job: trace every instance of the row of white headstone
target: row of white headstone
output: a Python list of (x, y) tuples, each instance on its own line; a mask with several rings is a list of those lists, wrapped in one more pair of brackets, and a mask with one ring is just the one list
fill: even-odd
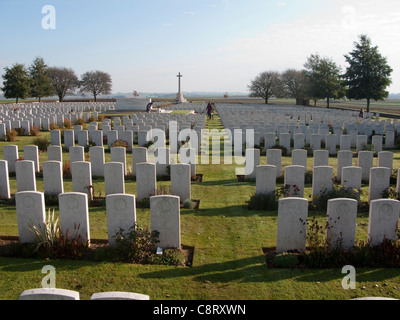
[[(61, 301), (74, 300), (80, 300), (80, 295), (79, 291), (56, 288), (38, 288), (26, 290), (20, 294), (18, 300), (40, 301), (63, 300)], [(90, 300), (150, 300), (150, 297), (147, 295), (130, 292), (124, 292), (115, 291), (111, 292), (103, 292), (95, 293), (91, 295)]]
[[(304, 252), (306, 249), (308, 206), (308, 199), (292, 198), (284, 198), (279, 200), (277, 236), (277, 244), (276, 249), (277, 253), (292, 251)], [(358, 202), (353, 199), (346, 199), (333, 199), (328, 201), (326, 224), (326, 242), (331, 248), (336, 249), (350, 250), (355, 246)], [(390, 241), (392, 240), (397, 241), (398, 237), (397, 235), (400, 207), (400, 201), (388, 199), (379, 199), (371, 201), (370, 205), (367, 242), (371, 246), (378, 246), (386, 240)]]
[[(322, 166), (329, 166), (330, 160), (333, 159), (337, 159), (337, 179), (340, 183), (342, 180), (342, 168), (353, 166), (354, 154), (352, 151), (339, 151), (336, 158), (330, 158), (329, 152), (326, 150), (318, 150), (313, 153), (314, 154), (311, 170), (315, 167)], [(362, 181), (367, 182), (369, 181), (370, 169), (374, 167), (374, 153), (371, 151), (359, 151), (357, 154), (357, 164), (362, 170)], [(261, 153), (260, 149), (249, 148), (245, 150), (245, 170), (247, 178), (255, 178), (255, 167), (261, 164), (260, 157)], [(282, 150), (278, 149), (270, 149), (266, 151), (266, 164), (277, 166), (277, 178), (282, 177)], [(297, 149), (292, 151), (291, 158), (291, 164), (303, 166), (307, 172), (308, 168), (308, 155), (306, 150), (302, 149)], [(394, 153), (389, 151), (382, 151), (377, 154), (377, 167), (384, 167), (389, 168), (391, 173), (393, 170)]]
[[(159, 247), (164, 249), (171, 248), (181, 248), (180, 221), (180, 200), (179, 196), (165, 195), (163, 196), (154, 196), (150, 197), (150, 205), (151, 231), (159, 231)], [(68, 235), (73, 239), (79, 239), (90, 244), (90, 237), (89, 214), (87, 194), (74, 192), (63, 193), (58, 196), (59, 202), (59, 218), (60, 228), (63, 235)], [(35, 236), (31, 229), (33, 225), (40, 229), (47, 223), (44, 193), (32, 191), (24, 191), (15, 193), (15, 198), (18, 228), (19, 240), (22, 243), (33, 243), (36, 241)], [(109, 246), (116, 246), (115, 236), (122, 230), (127, 233), (132, 228), (136, 226), (136, 200), (134, 195), (126, 194), (114, 194), (106, 196), (106, 207), (108, 238)]]
[[(10, 189), (8, 164), (13, 163), (16, 176), (17, 192), (26, 191), (37, 191), (36, 186), (36, 174), (38, 171), (34, 161), (30, 160), (19, 160), (13, 162), (9, 160), (0, 160), (0, 197), (7, 199), (11, 198)], [(156, 194), (157, 190), (157, 183), (156, 164), (147, 162), (146, 148), (140, 149), (143, 159), (135, 158), (134, 162), (136, 182), (137, 197), (138, 201)], [(112, 162), (102, 163), (102, 175), (104, 178), (105, 194), (108, 195), (119, 193), (125, 193), (125, 178), (124, 159), (114, 158)], [(191, 178), (192, 164), (188, 163), (174, 163), (170, 167), (171, 193), (180, 197), (182, 202), (191, 198)], [(58, 195), (64, 192), (63, 165), (61, 161), (49, 160), (42, 164), (44, 191), (46, 195)], [(92, 171), (93, 163), (81, 159), (70, 164), (72, 179), (72, 186), (73, 192), (85, 193), (89, 196), (93, 196), (92, 183)], [(95, 162), (96, 160), (93, 156), (91, 161)]]

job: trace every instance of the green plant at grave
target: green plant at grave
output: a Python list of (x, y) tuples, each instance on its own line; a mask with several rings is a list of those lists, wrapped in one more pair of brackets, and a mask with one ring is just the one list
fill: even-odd
[(399, 193), (396, 189), (395, 187), (390, 187), (386, 189), (381, 193), (381, 198), (386, 199), (400, 200), (399, 199)]
[(127, 149), (129, 145), (128, 142), (120, 139), (116, 140), (111, 146), (112, 147), (125, 147), (123, 148)]
[(38, 252), (39, 251), (50, 253), (54, 248), (55, 243), (59, 237), (60, 233), (59, 219), (55, 217), (55, 210), (50, 211), (49, 209), (46, 217), (46, 221), (41, 223), (40, 225), (33, 225), (29, 226), (29, 230), (33, 233), (35, 237), (36, 245), (35, 251)]
[(50, 145), (50, 143), (47, 138), (43, 137), (38, 137), (34, 139), (33, 144), (37, 146), (40, 151), (47, 151), (47, 149)]
[(9, 142), (15, 142), (16, 140), (17, 135), (18, 137), (18, 132), (14, 129), (10, 130), (7, 130), (6, 133), (6, 141)]
[(263, 210), (268, 211), (276, 211), (278, 208), (278, 202), (279, 198), (278, 194), (275, 191), (268, 194), (256, 194), (252, 195), (250, 199), (247, 203), (247, 206), (248, 210), (255, 210), (259, 211)]
[(190, 199), (186, 199), (183, 203), (183, 208), (188, 209), (192, 209), (194, 208), (194, 204), (192, 200)]
[(360, 204), (360, 199), (362, 191), (358, 189), (346, 188), (340, 185), (334, 184), (331, 190), (324, 188), (320, 194), (315, 196), (313, 200), (314, 209), (324, 211), (328, 208), (327, 207), (328, 201), (332, 199), (341, 198), (348, 198), (357, 200)]
[(132, 263), (146, 264), (151, 263), (153, 259), (153, 255), (156, 253), (157, 245), (159, 242), (159, 231), (151, 231), (147, 228), (142, 228), (136, 225), (135, 225), (129, 229), (126, 233), (121, 227), (114, 237), (116, 244), (114, 253), (115, 255), (115, 259), (120, 261)]
[(30, 136), (38, 136), (40, 135), (40, 131), (38, 127), (34, 126), (33, 125), (30, 129)]
[(306, 143), (308, 144), (305, 144), (304, 149), (305, 150), (307, 151), (307, 157), (313, 157), (314, 152), (310, 144)]
[(29, 226), (29, 230), (35, 235), (35, 246), (30, 255), (43, 258), (62, 259), (77, 259), (82, 257), (87, 251), (89, 247), (89, 243), (83, 240), (81, 236), (78, 232), (80, 226), (75, 226), (72, 238), (69, 228), (64, 235), (61, 231), (59, 223), (59, 219), (55, 217), (54, 208), (52, 212), (49, 211), (46, 217), (46, 221), (41, 223), (40, 225), (33, 225)]
[(292, 197), (296, 197), (300, 195), (300, 188), (296, 185), (285, 185), (277, 189), (277, 197), (280, 198)]

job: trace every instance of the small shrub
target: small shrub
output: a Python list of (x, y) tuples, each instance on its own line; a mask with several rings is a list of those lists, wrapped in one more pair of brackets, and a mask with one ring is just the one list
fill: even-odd
[(6, 133), (6, 141), (11, 142), (15, 142), (16, 140), (17, 135), (18, 137), (18, 132), (14, 129), (10, 129), (12, 130), (7, 130)]
[(273, 149), (277, 149), (282, 150), (282, 156), (286, 156), (289, 155), (290, 150), (286, 150), (288, 149), (284, 147), (279, 145), (276, 145), (271, 148)]
[(40, 135), (40, 131), (38, 127), (34, 126), (33, 125), (30, 129), (30, 135), (33, 136), (38, 136)]
[(71, 120), (67, 119), (65, 119), (63, 123), (64, 130), (65, 129), (71, 129), (73, 128), (73, 124), (72, 124)]
[(25, 134), (25, 129), (21, 127), (19, 128), (14, 129), (18, 134), (20, 136), (24, 136)]
[(78, 118), (75, 123), (75, 125), (82, 125), (82, 126), (86, 123), (85, 119), (81, 118)]
[(282, 198), (291, 197), (295, 197), (300, 195), (300, 188), (296, 185), (285, 185), (277, 189), (277, 197), (279, 198), (284, 197)]
[(274, 211), (278, 210), (278, 199), (276, 192), (271, 192), (273, 193), (265, 194), (257, 194), (253, 195), (247, 203), (247, 206), (249, 210), (255, 210), (259, 211), (263, 210), (268, 211)]
[(186, 199), (183, 203), (183, 208), (188, 209), (192, 209), (194, 208), (194, 204), (192, 200), (190, 199)]
[(127, 233), (121, 228), (114, 237), (116, 243), (115, 252), (116, 256), (115, 258), (120, 261), (125, 262), (142, 264), (151, 263), (156, 252), (157, 246), (159, 242), (159, 232), (155, 231), (151, 231), (147, 228), (141, 228), (136, 225), (131, 227)]
[(70, 163), (71, 162), (67, 161), (63, 163), (63, 177), (66, 179), (70, 179), (72, 177), (71, 172)]
[(127, 149), (129, 145), (127, 141), (121, 140), (119, 139), (115, 141), (111, 146), (112, 147), (125, 147), (123, 148)]
[(399, 194), (395, 187), (391, 187), (389, 188), (384, 190), (381, 194), (381, 198), (388, 199), (399, 200)]
[(39, 138), (35, 138), (33, 142), (34, 145), (38, 146), (38, 149), (41, 151), (47, 151), (47, 149), (50, 145), (50, 142), (45, 138), (37, 137)]
[(343, 186), (334, 184), (331, 190), (326, 189), (326, 188), (318, 195), (314, 197), (313, 202), (314, 207), (318, 210), (325, 211), (327, 208), (328, 201), (331, 199), (342, 198), (347, 198), (354, 199), (360, 202), (361, 190), (358, 190), (350, 188), (344, 188)]
[(59, 127), (56, 123), (52, 122), (51, 124), (50, 122), (50, 130), (58, 130), (59, 128)]

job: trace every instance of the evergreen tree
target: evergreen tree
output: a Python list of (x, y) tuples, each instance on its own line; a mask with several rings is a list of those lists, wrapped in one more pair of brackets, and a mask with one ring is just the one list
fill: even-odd
[(330, 106), (330, 99), (342, 99), (346, 94), (346, 90), (341, 77), (341, 73), (340, 69), (333, 60), (326, 58), (322, 58), (317, 54), (309, 57), (305, 66), (308, 79), (308, 95), (316, 101), (320, 99), (326, 99), (328, 109)]
[(387, 59), (380, 54), (377, 46), (373, 47), (371, 44), (371, 40), (365, 35), (360, 35), (360, 43), (354, 42), (355, 49), (347, 55), (345, 55), (346, 61), (349, 65), (344, 76), (346, 85), (348, 86), (348, 98), (357, 100), (366, 99), (367, 101), (367, 112), (370, 112), (370, 104), (371, 100), (383, 100), (388, 97), (389, 93), (386, 89), (391, 83), (390, 76), (393, 70), (387, 63)]
[(1, 88), (6, 98), (15, 98), (17, 103), (20, 98), (24, 99), (30, 96), (30, 83), (29, 79), (28, 72), (23, 64), (14, 64), (11, 68), (5, 67), (5, 74), (2, 75), (3, 79), (3, 87)]
[(29, 69), (30, 82), (31, 88), (31, 95), (38, 98), (40, 103), (41, 98), (44, 97), (50, 96), (54, 94), (54, 89), (50, 78), (48, 72), (48, 68), (43, 59), (44, 58), (37, 57), (33, 62)]

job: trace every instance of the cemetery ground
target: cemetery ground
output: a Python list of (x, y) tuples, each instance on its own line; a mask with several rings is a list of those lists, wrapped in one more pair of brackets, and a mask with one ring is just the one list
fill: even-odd
[[(16, 300), (24, 290), (40, 287), (43, 276), (41, 272), (44, 265), (55, 266), (57, 288), (79, 291), (82, 300), (89, 299), (94, 292), (111, 291), (135, 292), (148, 295), (154, 300), (345, 300), (362, 297), (378, 296), (400, 299), (400, 273), (398, 268), (357, 268), (357, 289), (345, 290), (342, 286), (342, 268), (272, 268), (267, 265), (263, 249), (276, 247), (277, 225), (277, 212), (248, 210), (246, 203), (255, 192), (255, 181), (238, 182), (235, 171), (238, 165), (216, 165), (199, 163), (196, 170), (204, 176), (202, 182), (192, 182), (192, 198), (200, 201), (199, 209), (181, 209), (181, 230), (182, 244), (194, 247), (194, 257), (191, 266), (140, 265), (92, 260), (65, 260), (61, 259), (47, 260), (12, 257), (0, 257), (0, 300)], [(17, 236), (18, 231), (14, 204), (0, 204), (0, 237)], [(89, 213), (91, 239), (108, 239), (105, 207), (91, 207)], [(367, 240), (368, 212), (358, 212), (357, 225), (357, 240)], [(0, 142), (0, 159), (3, 159), (3, 145), (16, 144), (22, 158), (24, 145), (32, 145), (35, 137), (18, 137), (16, 142)], [(137, 223), (141, 226), (150, 226), (150, 209), (137, 208)], [(93, 183), (95, 196), (105, 193), (103, 179), (94, 179)], [(125, 193), (136, 194), (136, 184), (135, 180), (125, 179)], [(324, 223), (327, 212), (311, 210), (308, 216)], [(216, 115), (213, 120), (207, 121), (207, 129), (223, 129), (219, 119)], [(393, 168), (400, 168), (400, 150), (392, 150), (394, 154)], [(72, 192), (72, 179), (65, 179), (64, 192)], [(15, 177), (10, 177), (10, 186), (12, 195), (17, 190)], [(311, 184), (305, 184), (305, 199), (311, 195)], [(43, 179), (37, 178), (37, 190), (43, 192)], [(363, 185), (362, 201), (366, 201), (368, 194), (367, 186)], [(282, 157), (283, 166), (290, 165), (290, 157)], [(40, 136), (50, 140), (50, 132), (41, 132)], [(335, 169), (337, 159), (331, 156), (330, 164)], [(158, 186), (168, 186), (169, 181), (159, 181)], [(41, 162), (46, 161), (48, 155), (40, 153)], [(68, 153), (63, 150), (63, 160), (68, 159)], [(131, 163), (131, 155), (127, 152), (127, 164)], [(106, 162), (110, 161), (110, 154), (106, 152)], [(262, 155), (260, 163), (266, 163), (266, 158)], [(49, 206), (57, 212), (58, 206)], [(307, 158), (312, 164), (313, 158)]]

